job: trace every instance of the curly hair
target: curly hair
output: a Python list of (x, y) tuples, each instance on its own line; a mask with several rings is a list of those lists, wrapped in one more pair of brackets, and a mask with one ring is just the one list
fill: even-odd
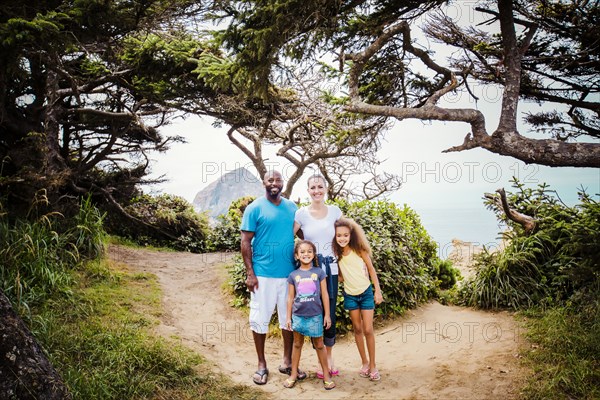
[(295, 257), (298, 252), (299, 248), (302, 244), (307, 244), (311, 246), (313, 250), (314, 255), (313, 264), (316, 267), (318, 267), (317, 249), (315, 244), (313, 242), (306, 240), (299, 240), (295, 242), (294, 251), (294, 255)]
[[(364, 231), (360, 225), (350, 218), (341, 218), (334, 222), (334, 226), (337, 232), (337, 227), (345, 227), (349, 229), (350, 233), (350, 240), (348, 245), (350, 249), (359, 254), (365, 252), (371, 256), (371, 249)], [(335, 255), (338, 257), (338, 260), (342, 258), (343, 253), (343, 249), (337, 242), (335, 235), (331, 245)]]

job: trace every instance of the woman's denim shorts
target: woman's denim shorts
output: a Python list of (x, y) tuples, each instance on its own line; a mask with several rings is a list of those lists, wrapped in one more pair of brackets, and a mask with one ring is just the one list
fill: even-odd
[(347, 310), (372, 310), (375, 308), (374, 295), (373, 290), (370, 284), (369, 287), (362, 293), (358, 295), (351, 295), (344, 292), (344, 308)]

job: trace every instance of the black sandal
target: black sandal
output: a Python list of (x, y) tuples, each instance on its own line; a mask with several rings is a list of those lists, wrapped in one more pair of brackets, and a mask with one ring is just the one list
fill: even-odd
[(260, 369), (255, 372), (253, 376), (253, 382), (258, 385), (262, 385), (267, 384), (269, 371), (265, 368), (266, 369)]
[[(290, 375), (291, 375), (292, 368), (291, 367), (287, 367), (279, 366), (279, 372), (283, 374)], [(307, 378), (307, 374), (304, 371), (298, 370), (297, 380), (303, 380)]]

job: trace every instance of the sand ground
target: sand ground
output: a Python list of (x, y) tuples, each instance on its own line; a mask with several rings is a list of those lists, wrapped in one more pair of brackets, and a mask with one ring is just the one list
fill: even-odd
[[(352, 335), (340, 338), (334, 349), (334, 357), (341, 374), (336, 379), (337, 388), (325, 392), (321, 381), (314, 376), (317, 364), (316, 354), (309, 343), (305, 345), (301, 361), (301, 368), (312, 373), (307, 380), (300, 382), (292, 389), (282, 388), (286, 376), (276, 371), (281, 359), (281, 338), (272, 334), (267, 338), (266, 353), (270, 374), (268, 383), (260, 388), (275, 398), (332, 399), (360, 398), (371, 399), (500, 399), (505, 400), (518, 398), (524, 377), (529, 373), (519, 364), (520, 350), (524, 344), (518, 325), (511, 313), (485, 311), (430, 302), (397, 319), (376, 327), (376, 359), (382, 378), (378, 383), (358, 376), (360, 361)], [(157, 328), (158, 334), (178, 340), (184, 345), (202, 355), (214, 364), (214, 368), (230, 376), (235, 382), (255, 386), (251, 379), (256, 366), (256, 356), (246, 314), (230, 306), (230, 298), (223, 289), (227, 278), (225, 266), (232, 261), (233, 254), (227, 253), (193, 254), (184, 252), (171, 253), (129, 248), (112, 245), (109, 250), (110, 258), (134, 270), (148, 272), (156, 275), (163, 291), (163, 313), (160, 324)], [(470, 248), (468, 243), (457, 241), (454, 259), (464, 275), (469, 273), (469, 257), (478, 250)]]

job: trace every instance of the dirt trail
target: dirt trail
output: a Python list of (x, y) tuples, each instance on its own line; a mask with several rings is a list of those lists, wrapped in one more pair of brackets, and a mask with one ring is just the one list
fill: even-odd
[[(341, 337), (336, 345), (334, 355), (341, 374), (336, 380), (337, 388), (331, 391), (324, 391), (321, 381), (312, 376), (292, 389), (283, 389), (282, 384), (286, 376), (276, 371), (281, 359), (281, 343), (278, 337), (268, 336), (266, 351), (270, 375), (268, 384), (260, 387), (276, 398), (334, 399), (351, 398), (386, 399), (510, 399), (519, 397), (519, 390), (525, 372), (519, 365), (518, 355), (521, 342), (518, 327), (510, 314), (505, 312), (494, 313), (459, 307), (447, 306), (432, 302), (408, 313), (405, 317), (376, 328), (377, 363), (383, 379), (377, 383), (357, 376), (360, 360), (352, 337)], [(218, 253), (206, 254), (170, 253), (111, 246), (109, 252), (111, 259), (126, 264), (135, 270), (153, 273), (157, 276), (163, 291), (163, 314), (158, 330), (161, 335), (178, 338), (185, 345), (212, 361), (217, 369), (229, 375), (236, 382), (253, 386), (251, 376), (257, 365), (251, 332), (244, 314), (230, 306), (222, 288), (227, 278), (224, 265), (231, 261), (232, 254)], [(314, 371), (317, 364), (315, 352), (309, 344), (305, 344), (300, 367), (307, 371)]]

